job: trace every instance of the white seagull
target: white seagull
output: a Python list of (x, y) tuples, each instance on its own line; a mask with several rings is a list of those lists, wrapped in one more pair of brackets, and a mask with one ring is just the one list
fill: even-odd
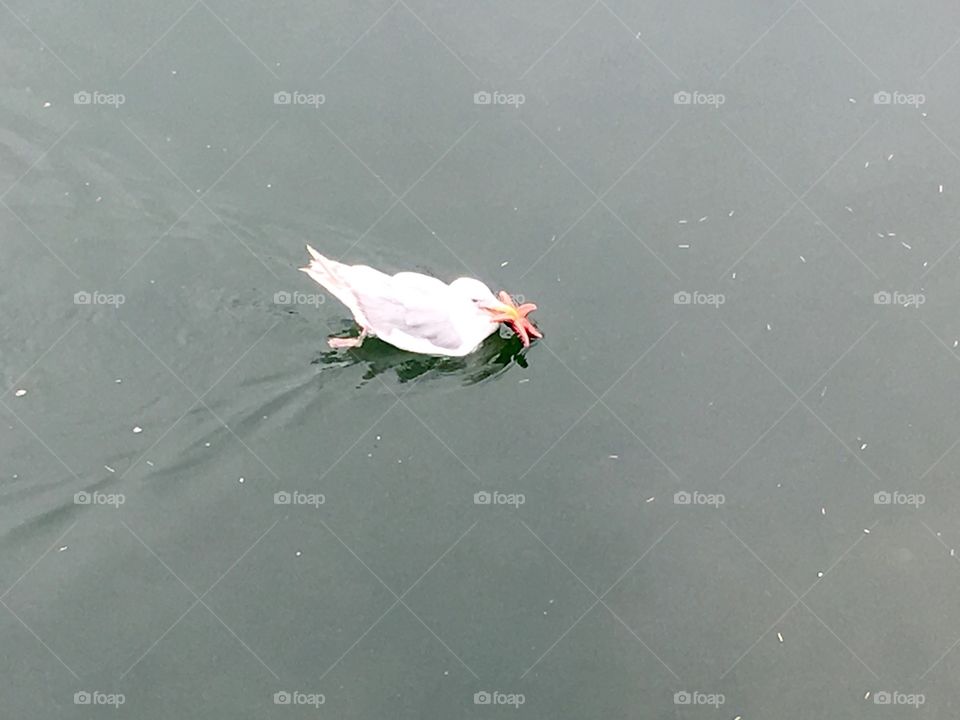
[(449, 356), (465, 356), (473, 351), (504, 322), (509, 323), (526, 348), (530, 343), (530, 335), (539, 339), (543, 335), (526, 316), (537, 308), (531, 303), (516, 304), (508, 293), (501, 291), (498, 298), (482, 281), (463, 276), (447, 284), (436, 278), (413, 272), (401, 272), (391, 276), (365, 265), (348, 265), (325, 257), (307, 244), (311, 259), (308, 266), (300, 268), (347, 307), (362, 330), (358, 338), (327, 338), (332, 348), (358, 348), (366, 336), (375, 336), (401, 349), (416, 353)]

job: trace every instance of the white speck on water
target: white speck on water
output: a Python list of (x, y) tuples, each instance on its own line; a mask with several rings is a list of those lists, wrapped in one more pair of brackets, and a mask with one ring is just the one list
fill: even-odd
[(132, 430), (133, 433), (138, 434), (142, 432), (142, 428), (139, 426), (134, 426)]
[(856, 100), (855, 99), (851, 97), (852, 98), (848, 98), (848, 101), (852, 104), (856, 104)]
[(953, 557), (955, 556), (955, 549), (951, 548), (950, 552), (950, 556)]
[(204, 445), (206, 447), (210, 447), (211, 445), (211, 443), (209, 442), (205, 442)]
[(891, 154), (887, 156), (887, 161), (891, 161), (895, 155)]
[(849, 206), (844, 206), (847, 211), (851, 213), (853, 213), (854, 212), (852, 208)]
[(117, 378), (116, 380), (115, 378), (115, 383), (118, 384), (122, 383), (122, 379), (121, 378)]
[(804, 263), (806, 263), (804, 256), (800, 255), (800, 260)]
[(146, 463), (147, 465), (153, 467), (154, 465), (154, 463), (153, 462), (148, 460)]
[(905, 248), (909, 250), (912, 250), (912, 247), (908, 244), (905, 242), (901, 241), (901, 243), (900, 244)]
[(556, 241), (556, 235), (554, 234), (551, 239), (551, 243)]
[(864, 167), (864, 168), (868, 168), (870, 164), (869, 161), (866, 161)]
[(239, 483), (242, 484), (245, 482), (245, 481), (244, 477), (240, 477), (238, 480)]
[(171, 74), (173, 75), (177, 75), (177, 70), (171, 70)]
[(690, 248), (690, 244), (678, 244), (678, 249), (688, 249)]
[(58, 552), (62, 552), (68, 549), (69, 547), (69, 545), (65, 545), (58, 548)]
[(955, 340), (953, 344), (954, 349), (955, 348), (959, 346), (957, 345), (960, 345), (960, 340)]
[(47, 108), (51, 107), (52, 103), (48, 101), (43, 104), (44, 109), (45, 108)]
[(619, 459), (619, 455), (613, 454), (607, 456), (610, 459)]
[(864, 528), (863, 532), (866, 534), (870, 534), (870, 530), (866, 528)]
[(708, 218), (708, 216), (703, 216), (697, 221), (701, 223), (706, 221)]
[(27, 394), (27, 390), (22, 388), (15, 391), (17, 392), (14, 393), (16, 397), (22, 397), (26, 395)]
[(381, 439), (381, 435), (377, 435), (376, 438), (376, 440), (380, 440)]
[(824, 574), (822, 571), (818, 571), (817, 573), (817, 577), (820, 578), (821, 578), (825, 575)]
[(861, 451), (866, 449), (867, 447), (867, 443), (865, 442), (860, 445), (860, 449)]
[(889, 237), (896, 237), (896, 233), (890, 232), (888, 232), (887, 235)]
[(772, 329), (771, 325), (768, 323), (767, 322), (766, 327), (767, 331), (771, 331)]
[(110, 472), (113, 473), (115, 473), (115, 469), (107, 465), (104, 465), (104, 468)]
[(778, 630), (777, 635), (778, 639), (780, 643), (784, 643), (784, 639), (781, 633)]
[(678, 220), (678, 224), (687, 224), (689, 220), (683, 219), (682, 220)]
[(737, 274), (738, 273), (734, 272), (732, 274), (732, 279), (736, 279)]
[(877, 235), (878, 237), (883, 238), (886, 236), (882, 233), (878, 232)]
[(553, 599), (551, 599), (547, 602), (550, 604), (554, 604), (555, 602), (555, 600)]
[(921, 113), (922, 117), (926, 118), (927, 117), (927, 113), (925, 112), (923, 112)]
[(653, 497), (647, 498), (645, 502), (648, 503), (652, 502), (655, 500), (655, 496), (651, 496)]
[(302, 552), (298, 550), (295, 552), (295, 556), (297, 557), (301, 557), (302, 556)]
[(267, 189), (271, 189), (272, 187), (272, 183), (268, 183), (266, 186)]
[(820, 394), (820, 396), (822, 399), (825, 395), (827, 388), (825, 385)]
[(939, 193), (943, 193), (943, 184), (939, 185)]
[(826, 514), (825, 506), (822, 506), (821, 509), (821, 514), (825, 516)]
[(500, 267), (506, 267), (509, 263), (509, 261), (503, 261), (500, 265)]
[(733, 217), (735, 212), (736, 211), (732, 210), (728, 212), (728, 217)]

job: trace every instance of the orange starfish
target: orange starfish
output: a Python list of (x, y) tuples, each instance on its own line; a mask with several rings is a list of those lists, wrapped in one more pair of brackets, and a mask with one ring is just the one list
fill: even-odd
[(505, 291), (500, 291), (498, 296), (503, 303), (510, 307), (510, 311), (503, 316), (502, 321), (507, 322), (520, 339), (525, 348), (531, 344), (530, 336), (537, 338), (543, 338), (542, 334), (527, 316), (538, 308), (534, 303), (524, 303), (517, 305), (510, 294)]

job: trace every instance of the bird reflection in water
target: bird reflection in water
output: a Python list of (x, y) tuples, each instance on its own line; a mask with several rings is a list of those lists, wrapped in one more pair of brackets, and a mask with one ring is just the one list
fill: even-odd
[[(514, 364), (524, 368), (528, 367), (524, 348), (520, 339), (505, 329), (498, 333), (494, 333), (484, 341), (476, 351), (464, 357), (446, 357), (422, 355), (403, 351), (372, 337), (362, 345), (347, 352), (333, 350), (322, 352), (311, 364), (345, 368), (361, 364), (366, 366), (366, 370), (358, 387), (385, 373), (393, 371), (400, 383), (440, 376), (459, 376), (463, 385), (471, 385), (502, 375)], [(352, 323), (346, 322), (344, 326), (344, 331), (336, 334), (345, 337), (357, 332)]]

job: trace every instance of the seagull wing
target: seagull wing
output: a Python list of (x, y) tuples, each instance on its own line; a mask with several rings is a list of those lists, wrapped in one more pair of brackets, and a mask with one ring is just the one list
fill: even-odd
[[(409, 349), (431, 346), (437, 349), (454, 350), (461, 346), (463, 340), (450, 309), (454, 303), (448, 285), (437, 279), (416, 273), (404, 272), (390, 277), (388, 282), (367, 283), (363, 282), (353, 286), (354, 296), (373, 333), (386, 341)], [(413, 342), (404, 342), (404, 336)]]

